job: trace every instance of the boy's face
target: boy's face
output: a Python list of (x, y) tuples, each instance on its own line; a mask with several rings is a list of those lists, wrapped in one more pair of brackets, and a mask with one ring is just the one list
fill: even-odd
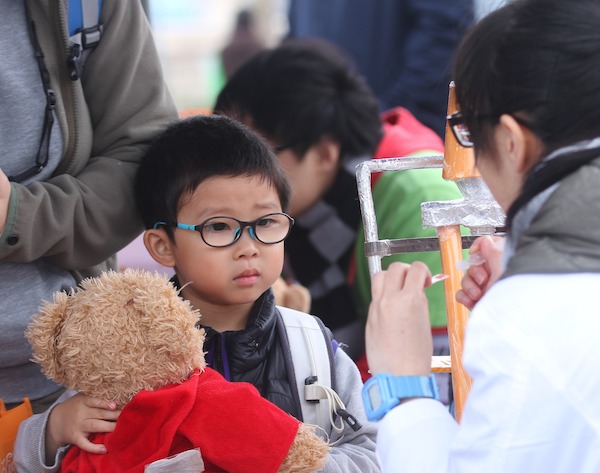
[[(225, 307), (229, 312), (237, 310), (247, 315), (252, 305), (278, 278), (282, 270), (284, 254), (284, 243), (265, 244), (251, 237), (247, 226), (234, 245), (217, 248), (208, 246), (197, 231), (175, 229), (172, 253), (183, 296), (208, 317), (211, 313), (219, 313)], [(220, 176), (210, 178), (202, 182), (191, 196), (183, 199), (183, 204), (178, 213), (178, 223), (198, 225), (210, 217), (226, 216), (245, 221), (252, 221), (267, 214), (282, 211), (280, 200), (275, 188), (258, 176), (250, 177), (230, 177)], [(209, 320), (204, 319), (205, 325), (211, 325)]]
[(291, 188), (290, 208), (288, 213), (295, 217), (300, 215), (311, 208), (319, 199), (323, 192), (319, 177), (319, 169), (314, 158), (314, 153), (309, 149), (301, 161), (292, 149), (286, 149), (277, 153), (277, 157), (289, 180)]
[(290, 215), (294, 217), (300, 216), (315, 205), (329, 189), (333, 183), (339, 170), (340, 148), (339, 144), (326, 138), (322, 138), (319, 142), (309, 148), (301, 158), (292, 149), (286, 148), (277, 153), (277, 157), (289, 180), (291, 186)]

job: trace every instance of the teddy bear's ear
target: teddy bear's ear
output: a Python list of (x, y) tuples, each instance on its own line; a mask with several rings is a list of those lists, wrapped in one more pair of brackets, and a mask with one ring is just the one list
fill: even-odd
[(31, 345), (33, 350), (33, 361), (40, 364), (46, 376), (60, 383), (64, 383), (64, 374), (58, 359), (57, 341), (60, 337), (60, 333), (69, 310), (71, 299), (64, 291), (55, 293), (53, 302), (45, 301), (41, 309), (40, 313), (34, 316), (33, 321), (29, 324), (25, 334)]

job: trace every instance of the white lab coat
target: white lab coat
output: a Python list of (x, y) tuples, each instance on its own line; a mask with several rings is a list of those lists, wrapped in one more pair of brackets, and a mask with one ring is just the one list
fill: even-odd
[(598, 344), (600, 329), (600, 274), (518, 275), (499, 281), (474, 308), (467, 328), (463, 361), (474, 382), (459, 427), (441, 403), (426, 398), (403, 403), (387, 414), (380, 423), (377, 451), (383, 472), (422, 473), (436, 472), (485, 473), (502, 473), (560, 472), (595, 473), (600, 471), (600, 351)]

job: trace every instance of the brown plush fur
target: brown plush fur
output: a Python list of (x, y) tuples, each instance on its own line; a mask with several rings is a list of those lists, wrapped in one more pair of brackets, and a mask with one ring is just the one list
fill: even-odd
[(275, 281), (272, 287), (274, 294), (276, 304), (303, 312), (309, 312), (311, 304), (311, 297), (307, 288), (299, 284), (288, 284), (282, 277)]
[[(26, 335), (33, 347), (34, 359), (40, 365), (47, 376), (63, 385), (89, 395), (116, 401), (121, 407), (132, 399), (140, 390), (152, 390), (187, 379), (194, 369), (204, 369), (205, 363), (202, 351), (204, 332), (194, 327), (201, 315), (188, 302), (180, 298), (177, 291), (166, 276), (139, 270), (127, 269), (121, 272), (108, 272), (99, 277), (84, 280), (80, 288), (69, 293), (56, 293), (53, 302), (46, 302), (29, 326)], [(329, 447), (314, 431), (314, 427), (301, 424), (293, 444), (279, 469), (278, 473), (307, 473), (320, 470), (326, 462)]]
[(70, 294), (56, 293), (53, 303), (46, 302), (27, 330), (26, 335), (33, 347), (34, 361), (39, 363), (47, 376), (63, 385), (88, 395), (116, 401), (122, 407), (140, 390), (151, 390), (187, 379), (195, 368), (203, 369), (205, 364), (202, 348), (204, 333), (193, 327), (200, 318), (200, 313), (192, 309), (188, 301), (182, 300), (165, 276), (129, 269), (123, 272), (108, 272), (100, 277), (83, 280), (80, 288)]
[[(318, 441), (314, 440), (316, 436), (314, 427), (306, 424), (301, 424), (291, 449), (287, 456), (278, 469), (278, 473), (307, 473), (322, 470), (326, 462), (330, 446), (318, 437)], [(291, 454), (294, 450), (298, 454)]]

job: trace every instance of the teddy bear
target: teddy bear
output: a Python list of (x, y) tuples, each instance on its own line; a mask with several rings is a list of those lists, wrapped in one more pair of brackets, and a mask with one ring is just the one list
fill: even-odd
[(313, 426), (300, 422), (262, 397), (252, 384), (228, 382), (217, 372), (206, 366), (202, 350), (204, 331), (196, 327), (201, 314), (183, 299), (165, 275), (134, 269), (119, 271), (109, 271), (98, 277), (83, 280), (79, 287), (69, 292), (56, 292), (52, 301), (46, 301), (28, 327), (26, 335), (32, 346), (34, 359), (49, 378), (73, 390), (92, 396), (115, 401), (122, 410), (113, 432), (93, 434), (89, 439), (107, 446), (108, 453), (101, 455), (90, 454), (72, 446), (62, 460), (62, 472), (152, 472), (167, 471), (291, 473), (311, 472), (323, 469), (330, 446), (316, 434)]

